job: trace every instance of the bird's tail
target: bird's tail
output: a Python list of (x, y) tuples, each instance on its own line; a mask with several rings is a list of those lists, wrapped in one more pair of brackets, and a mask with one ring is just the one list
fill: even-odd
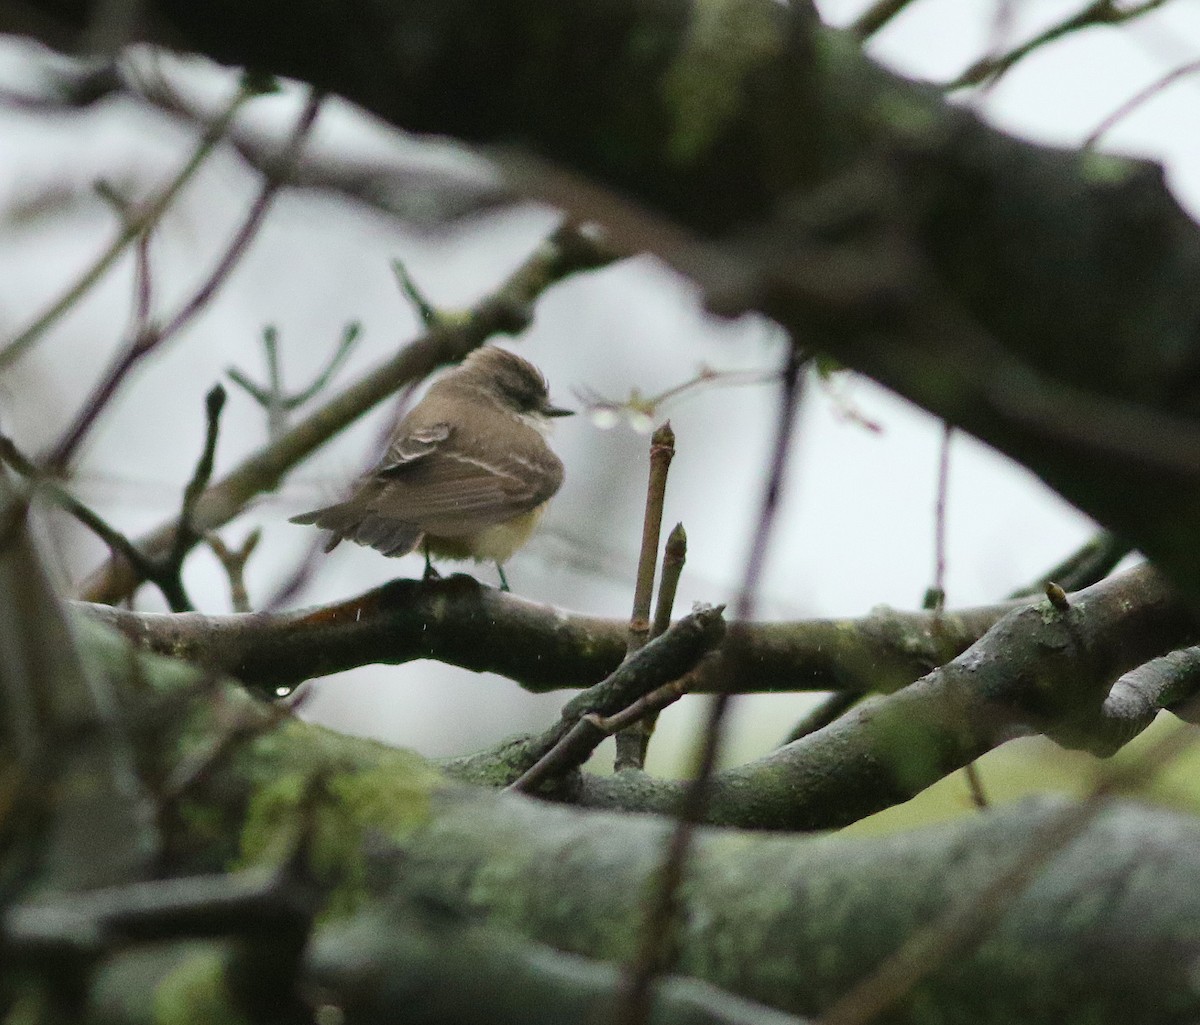
[(332, 532), (324, 550), (329, 553), (344, 538), (394, 557), (408, 554), (415, 549), (423, 534), (421, 528), (407, 522), (365, 511), (360, 504), (349, 501), (290, 517), (289, 522), (304, 525), (314, 525)]

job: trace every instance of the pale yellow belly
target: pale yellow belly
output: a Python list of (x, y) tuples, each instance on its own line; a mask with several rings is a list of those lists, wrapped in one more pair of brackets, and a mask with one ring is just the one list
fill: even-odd
[(485, 561), (503, 564), (520, 548), (525, 544), (544, 512), (547, 502), (533, 510), (506, 522), (489, 527), (472, 535), (457, 537), (440, 537), (426, 534), (425, 539), (431, 555), (447, 559)]

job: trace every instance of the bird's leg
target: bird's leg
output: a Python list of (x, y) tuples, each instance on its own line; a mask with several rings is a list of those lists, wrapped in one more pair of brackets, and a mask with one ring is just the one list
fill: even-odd
[(496, 566), (501, 583), (501, 591), (505, 592), (509, 592), (510, 588), (504, 572), (503, 566), (497, 561)]
[(424, 581), (440, 579), (440, 574), (432, 565), (430, 558), (430, 552), (428, 540), (423, 541), (423, 552), (425, 559), (425, 567), (423, 577)]

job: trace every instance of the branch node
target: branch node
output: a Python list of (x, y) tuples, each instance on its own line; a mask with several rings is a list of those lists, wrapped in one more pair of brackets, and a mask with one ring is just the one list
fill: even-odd
[(1065, 590), (1058, 584), (1052, 581), (1047, 581), (1045, 585), (1045, 594), (1051, 605), (1057, 610), (1062, 613), (1067, 612), (1070, 608), (1070, 604)]

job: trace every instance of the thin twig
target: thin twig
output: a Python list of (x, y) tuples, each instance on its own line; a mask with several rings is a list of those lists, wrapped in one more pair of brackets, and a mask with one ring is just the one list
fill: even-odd
[(232, 608), (235, 613), (249, 613), (252, 609), (245, 582), (245, 566), (261, 539), (261, 529), (257, 528), (248, 534), (241, 546), (236, 549), (229, 548), (216, 533), (206, 533), (205, 541), (223, 567), (229, 580)]
[(528, 793), (549, 777), (573, 767), (568, 758), (569, 754), (594, 748), (585, 746), (589, 727), (579, 727), (579, 723), (589, 714), (612, 715), (628, 708), (649, 692), (692, 671), (700, 660), (719, 643), (726, 633), (722, 607), (701, 606), (677, 622), (664, 633), (630, 655), (604, 680), (582, 691), (564, 705), (560, 721), (540, 735), (524, 743), (532, 765), (509, 788)]
[(210, 481), (214, 465), (216, 444), (219, 436), (220, 416), (226, 400), (225, 388), (218, 384), (209, 391), (205, 403), (206, 424), (205, 441), (192, 476), (184, 489), (180, 511), (174, 535), (175, 542), (165, 555), (157, 559), (146, 556), (153, 568), (153, 575), (146, 577), (158, 586), (166, 598), (173, 612), (193, 611), (193, 606), (186, 594), (182, 580), (182, 567), (189, 551), (202, 534), (195, 526), (195, 505)]
[(226, 401), (226, 391), (219, 383), (209, 391), (205, 399), (206, 429), (204, 446), (191, 478), (185, 487), (175, 542), (169, 557), (170, 562), (177, 565), (181, 563), (187, 552), (199, 536), (194, 525), (194, 513), (197, 500), (207, 487), (214, 467), (216, 445), (219, 433), (220, 416)]
[(170, 336), (176, 333), (192, 319), (211, 299), (243, 256), (259, 229), (275, 197), (287, 180), (289, 172), (312, 129), (324, 98), (324, 93), (314, 88), (309, 90), (309, 94), (290, 137), (284, 147), (275, 166), (267, 176), (245, 219), (206, 280), (162, 330), (163, 335)]
[[(949, 422), (944, 422), (940, 448), (936, 489), (934, 524), (935, 571), (933, 585), (927, 590), (924, 606), (933, 612), (933, 630), (940, 629), (946, 601), (947, 537), (947, 514), (950, 462), (950, 453), (953, 430)], [(977, 766), (973, 762), (967, 764), (963, 769), (974, 806), (980, 809), (986, 808), (988, 803)]]
[(657, 429), (651, 439), (648, 482), (641, 545), (629, 631), (627, 653), (631, 655), (645, 644), (649, 636), (651, 626), (650, 619), (664, 499), (670, 464), (674, 455), (675, 435), (668, 421)]
[(206, 398), (206, 441), (191, 480), (185, 489), (175, 533), (175, 538), (192, 539), (176, 542), (164, 557), (155, 558), (140, 550), (134, 543), (111, 527), (99, 516), (72, 496), (60, 485), (22, 455), (10, 439), (0, 436), (0, 458), (23, 476), (34, 481), (57, 504), (99, 536), (113, 552), (124, 558), (133, 568), (140, 581), (149, 581), (157, 586), (174, 612), (193, 611), (181, 579), (182, 562), (195, 539), (193, 521), (195, 504), (211, 477), (220, 416), (225, 398), (224, 389), (218, 384)]
[(619, 736), (632, 729), (649, 716), (655, 715), (690, 691), (705, 671), (703, 662), (686, 674), (643, 695), (623, 709), (609, 716), (594, 712), (585, 713), (552, 748), (510, 785), (509, 789), (518, 792), (535, 792), (549, 780), (561, 777), (584, 763), (604, 740), (615, 734)]
[(978, 762), (969, 762), (963, 769), (964, 775), (973, 806), (980, 811), (988, 808), (990, 804), (983, 786), (981, 774), (978, 767)]
[(287, 393), (283, 386), (278, 344), (278, 330), (273, 326), (267, 326), (263, 332), (263, 344), (267, 367), (267, 384), (261, 387), (235, 366), (226, 369), (227, 376), (250, 395), (267, 413), (267, 434), (272, 441), (287, 431), (288, 414), (308, 402), (328, 386), (361, 335), (361, 323), (352, 322), (346, 326), (336, 349), (324, 368), (320, 370), (308, 386), (293, 393)]
[(934, 525), (934, 543), (935, 563), (933, 584), (925, 594), (924, 607), (934, 612), (935, 626), (945, 607), (946, 596), (945, 585), (947, 560), (946, 551), (946, 531), (949, 478), (950, 448), (953, 430), (949, 422), (944, 422), (939, 453), (938, 472), (935, 494)]
[(135, 216), (130, 218), (107, 249), (99, 255), (67, 290), (26, 328), (0, 350), (0, 371), (17, 359), (82, 298), (107, 272), (127, 247), (156, 224), (180, 192), (224, 137), (242, 105), (255, 95), (255, 90), (243, 82), (232, 99), (204, 132), (186, 163), (160, 193)]
[[(665, 544), (662, 562), (662, 571), (650, 635), (652, 639), (659, 636), (669, 628), (679, 580), (686, 561), (687, 539), (683, 526), (681, 522), (672, 529)], [(625, 762), (617, 767), (643, 769), (649, 744), (655, 728), (659, 711), (663, 706), (646, 709), (639, 714), (631, 716), (630, 722), (635, 722), (626, 733), (619, 734), (617, 742), (620, 746), (623, 737), (629, 737), (626, 741)], [(673, 700), (682, 695), (682, 690)]]
[(860, 15), (850, 26), (850, 30), (857, 35), (860, 39), (865, 41), (878, 32), (911, 4), (914, 0), (877, 0), (874, 4)]
[[(650, 616), (666, 486), (671, 462), (674, 455), (675, 435), (668, 421), (659, 427), (652, 436), (650, 447), (649, 471), (642, 536), (628, 638), (627, 655), (632, 655), (647, 642), (651, 630)], [(620, 771), (629, 768), (640, 768), (644, 760), (645, 741), (649, 739), (640, 730), (627, 736), (618, 736), (614, 769)]]
[[(623, 1025), (645, 1025), (652, 1005), (653, 981), (670, 963), (673, 957), (673, 934), (677, 923), (679, 895), (694, 831), (706, 808), (711, 780), (723, 738), (723, 730), (731, 695), (719, 689), (712, 699), (696, 759), (694, 775), (684, 792), (678, 815), (665, 852), (651, 904), (644, 919), (638, 950), (624, 977), (615, 1020)], [(770, 467), (757, 525), (735, 607), (735, 620), (743, 622), (752, 617), (757, 589), (780, 499), (784, 477), (792, 445), (796, 412), (802, 391), (801, 371), (806, 359), (790, 338), (783, 371), (781, 402)], [(739, 645), (739, 631), (736, 621), (711, 669), (719, 679), (729, 673), (731, 654)]]
[(1110, 131), (1121, 121), (1130, 115), (1138, 108), (1179, 80), (1200, 70), (1200, 60), (1193, 60), (1168, 72), (1132, 96), (1103, 119), (1086, 138), (1082, 144), (1082, 149), (1087, 150), (1094, 148), (1102, 137)]
[(438, 309), (424, 294), (410, 274), (402, 261), (394, 259), (392, 263), (393, 272), (404, 296), (411, 305), (421, 324), (425, 327), (432, 327), (442, 315)]
[(208, 276), (162, 328), (147, 323), (141, 325), (126, 348), (115, 360), (47, 461), (48, 466), (56, 470), (63, 469), (98, 417), (109, 404), (120, 386), (134, 366), (180, 332), (208, 303), (239, 261), (259, 229), (276, 194), (286, 179), (287, 169), (307, 138), (320, 107), (322, 94), (313, 90), (281, 155), (274, 174), (264, 182), (246, 217)]
[(659, 636), (669, 628), (678, 586), (687, 555), (687, 536), (682, 523), (677, 523), (668, 536), (664, 549), (661, 578), (651, 630), (651, 639)]
[(115, 553), (127, 560), (144, 579), (148, 579), (155, 571), (155, 567), (126, 536), (113, 528), (101, 517), (87, 506), (78, 500), (53, 479), (49, 477), (19, 451), (12, 440), (0, 434), (0, 460), (6, 463), (17, 473), (34, 483), (37, 488), (57, 505), (94, 533)]
[(1167, 0), (1147, 0), (1132, 7), (1120, 7), (1115, 0), (1094, 0), (1087, 6), (1019, 45), (1001, 54), (988, 55), (975, 63), (943, 87), (948, 90), (955, 90), (994, 81), (1009, 71), (1016, 64), (1035, 51), (1072, 33), (1094, 26), (1112, 26), (1125, 23), (1161, 7)]
[(608, 398), (590, 389), (577, 389), (575, 395), (586, 408), (593, 423), (602, 428), (613, 427), (624, 418), (638, 433), (649, 433), (654, 421), (670, 403), (702, 388), (710, 386), (731, 387), (768, 383), (774, 381), (778, 376), (776, 372), (746, 371), (720, 371), (703, 364), (693, 376), (654, 395), (645, 396), (635, 387), (626, 399), (621, 400)]
[(818, 731), (834, 721), (860, 701), (864, 695), (856, 691), (830, 692), (820, 703), (816, 705), (796, 723), (785, 738), (781, 746), (785, 746)]
[(1096, 583), (1108, 575), (1122, 559), (1132, 551), (1132, 545), (1108, 531), (1100, 531), (1077, 550), (1031, 584), (1013, 591), (1008, 598), (1017, 599), (1042, 594), (1048, 582), (1053, 581), (1069, 592), (1077, 591)]

